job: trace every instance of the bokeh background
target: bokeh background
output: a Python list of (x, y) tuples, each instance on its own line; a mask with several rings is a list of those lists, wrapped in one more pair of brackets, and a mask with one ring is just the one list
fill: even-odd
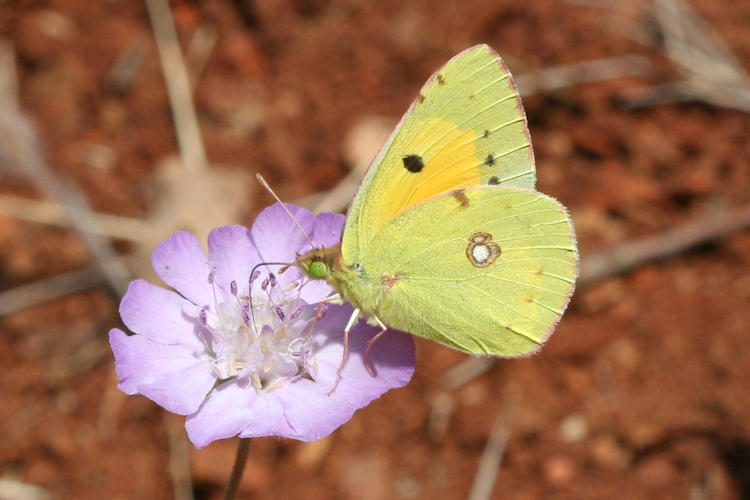
[(260, 171), (283, 199), (317, 209), (344, 210), (363, 168), (429, 75), (455, 53), (475, 43), (487, 42), (505, 58), (523, 93), (537, 159), (539, 188), (571, 208), (582, 252), (584, 278), (563, 321), (540, 354), (526, 359), (486, 363), (417, 338), (418, 366), (411, 385), (383, 396), (326, 439), (308, 444), (274, 438), (255, 439), (239, 497), (375, 499), (456, 498), (631, 498), (750, 499), (750, 232), (750, 140), (750, 2), (694, 0), (467, 0), (463, 2), (334, 0), (216, 0), (175, 2), (118, 0), (4, 0), (0, 8), (0, 499), (88, 498), (220, 498), (233, 460), (236, 440), (224, 440), (197, 451), (185, 442), (181, 417), (170, 417), (144, 397), (125, 397), (117, 389), (106, 333), (118, 324), (118, 294), (132, 276), (149, 276), (147, 255), (171, 231), (187, 228), (204, 236), (212, 226), (250, 222), (271, 199), (252, 178)]

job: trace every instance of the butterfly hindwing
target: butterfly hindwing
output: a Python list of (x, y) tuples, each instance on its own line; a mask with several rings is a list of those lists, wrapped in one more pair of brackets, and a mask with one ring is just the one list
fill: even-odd
[(578, 268), (577, 250), (572, 224), (564, 207), (552, 198), (535, 191), (514, 188), (479, 187), (445, 193), (408, 208), (379, 231), (363, 254), (361, 263), (369, 282), (380, 284), (378, 295), (367, 299), (376, 305), (374, 313), (390, 327), (434, 340), (466, 352), (507, 356), (521, 355), (535, 350), (552, 331), (566, 307), (573, 290)]
[(535, 168), (526, 119), (517, 90), (506, 67), (498, 55), (487, 45), (477, 45), (458, 54), (428, 80), (374, 161), (361, 185), (349, 211), (342, 241), (342, 254), (346, 260), (355, 261), (376, 233), (402, 210), (430, 197), (450, 190), (487, 185), (508, 186), (533, 189), (535, 184)]

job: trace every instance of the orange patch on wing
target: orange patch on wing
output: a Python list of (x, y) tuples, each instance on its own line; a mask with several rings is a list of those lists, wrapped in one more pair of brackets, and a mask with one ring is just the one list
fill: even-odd
[[(378, 215), (378, 221), (373, 221), (376, 225), (384, 223), (411, 206), (434, 196), (469, 187), (477, 187), (483, 185), (483, 175), (487, 167), (477, 152), (478, 131), (471, 129), (463, 130), (458, 128), (454, 122), (438, 118), (433, 118), (421, 126), (408, 141), (402, 144), (396, 143), (391, 146), (395, 157), (389, 160), (399, 162), (394, 166), (389, 168), (391, 175), (387, 185), (392, 186), (381, 198), (371, 201), (371, 210)], [(420, 160), (417, 168), (416, 157)]]
[(387, 294), (400, 279), (404, 278), (404, 274), (397, 274), (392, 276), (384, 275), (381, 278), (381, 283), (384, 287), (384, 292)]
[(452, 192), (452, 196), (459, 202), (459, 208), (464, 209), (468, 208), (470, 202), (463, 189), (461, 190), (457, 190)]

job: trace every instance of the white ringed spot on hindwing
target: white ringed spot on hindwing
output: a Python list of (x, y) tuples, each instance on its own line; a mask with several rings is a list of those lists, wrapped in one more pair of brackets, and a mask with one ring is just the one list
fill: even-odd
[(501, 253), (501, 249), (499, 245), (492, 240), (492, 234), (481, 232), (476, 232), (469, 239), (469, 244), (466, 249), (466, 254), (469, 261), (476, 267), (486, 267), (495, 262)]

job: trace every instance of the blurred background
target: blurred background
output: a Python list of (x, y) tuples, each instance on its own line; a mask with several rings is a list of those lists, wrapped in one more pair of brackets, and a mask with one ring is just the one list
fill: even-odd
[(417, 338), (417, 369), (410, 386), (384, 395), (327, 438), (308, 444), (274, 438), (254, 439), (240, 498), (355, 498), (359, 500), (438, 498), (631, 498), (750, 499), (750, 306), (750, 77), (750, 2), (700, 0), (468, 0), (460, 2), (333, 0), (246, 0), (166, 1), (0, 0), (0, 499), (114, 498), (220, 499), (233, 459), (237, 440), (224, 440), (197, 451), (185, 441), (182, 418), (166, 415), (152, 401), (119, 393), (106, 334), (118, 321), (118, 298), (132, 277), (151, 277), (147, 258), (156, 244), (177, 229), (189, 229), (204, 239), (210, 227), (246, 223), (273, 200), (252, 179), (260, 171), (284, 200), (320, 210), (344, 211), (367, 164), (428, 76), (461, 49), (484, 41), (502, 54), (522, 91), (536, 154), (540, 189), (570, 207), (582, 251), (583, 275), (569, 310), (541, 353), (526, 359), (494, 362), (470, 357)]

